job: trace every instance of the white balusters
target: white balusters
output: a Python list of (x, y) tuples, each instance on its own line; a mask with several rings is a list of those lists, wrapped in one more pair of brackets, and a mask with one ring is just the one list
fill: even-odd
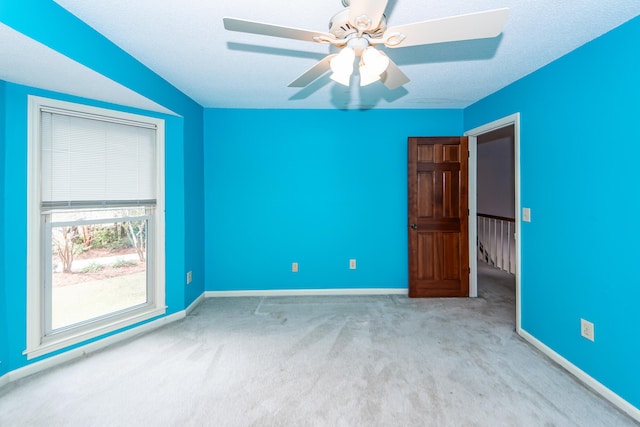
[(482, 260), (499, 269), (515, 274), (515, 236), (513, 232), (515, 229), (515, 224), (513, 220), (488, 215), (478, 214), (478, 259)]

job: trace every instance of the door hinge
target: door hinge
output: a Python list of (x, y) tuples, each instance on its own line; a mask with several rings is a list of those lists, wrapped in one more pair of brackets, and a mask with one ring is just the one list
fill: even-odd
[(470, 158), (470, 150), (468, 150), (468, 158)]

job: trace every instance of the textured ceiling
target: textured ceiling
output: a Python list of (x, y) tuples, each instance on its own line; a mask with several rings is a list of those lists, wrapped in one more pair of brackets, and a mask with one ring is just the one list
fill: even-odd
[(117, 104), (122, 104), (147, 110), (170, 113), (167, 109), (123, 86), (78, 63), (0, 23), (0, 80), (26, 85)]
[(462, 108), (490, 94), (640, 14), (640, 1), (636, 0), (495, 0), (390, 0), (386, 12), (389, 26), (505, 7), (512, 10), (502, 33), (498, 38), (386, 50), (388, 54), (412, 81), (401, 88), (391, 91), (379, 83), (362, 88), (355, 86), (347, 88), (334, 82), (326, 75), (304, 89), (288, 88), (288, 84), (331, 51), (328, 45), (227, 31), (223, 29), (222, 18), (228, 16), (319, 31), (327, 31), (329, 19), (342, 8), (341, 0), (260, 1), (168, 0), (55, 0), (62, 6), (94, 28), (205, 107), (234, 108)]

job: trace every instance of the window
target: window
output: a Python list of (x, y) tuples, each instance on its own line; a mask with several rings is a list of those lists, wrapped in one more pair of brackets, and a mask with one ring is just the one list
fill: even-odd
[(29, 97), (28, 272), (27, 348), (25, 352), (28, 358), (33, 358), (165, 313), (164, 288), (164, 181), (163, 166), (164, 122), (158, 119), (37, 97)]

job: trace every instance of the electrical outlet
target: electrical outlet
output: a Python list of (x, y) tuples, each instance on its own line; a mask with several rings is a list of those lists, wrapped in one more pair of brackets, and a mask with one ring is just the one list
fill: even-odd
[(295, 273), (297, 273), (299, 270), (298, 264), (297, 262), (293, 262), (291, 267), (291, 271)]
[(581, 319), (581, 335), (585, 338), (591, 340), (589, 341), (594, 341), (594, 324), (584, 319)]
[(356, 268), (356, 259), (350, 259), (349, 262), (349, 269), (355, 270)]
[(186, 283), (189, 284), (192, 282), (192, 271), (188, 271), (186, 275)]

